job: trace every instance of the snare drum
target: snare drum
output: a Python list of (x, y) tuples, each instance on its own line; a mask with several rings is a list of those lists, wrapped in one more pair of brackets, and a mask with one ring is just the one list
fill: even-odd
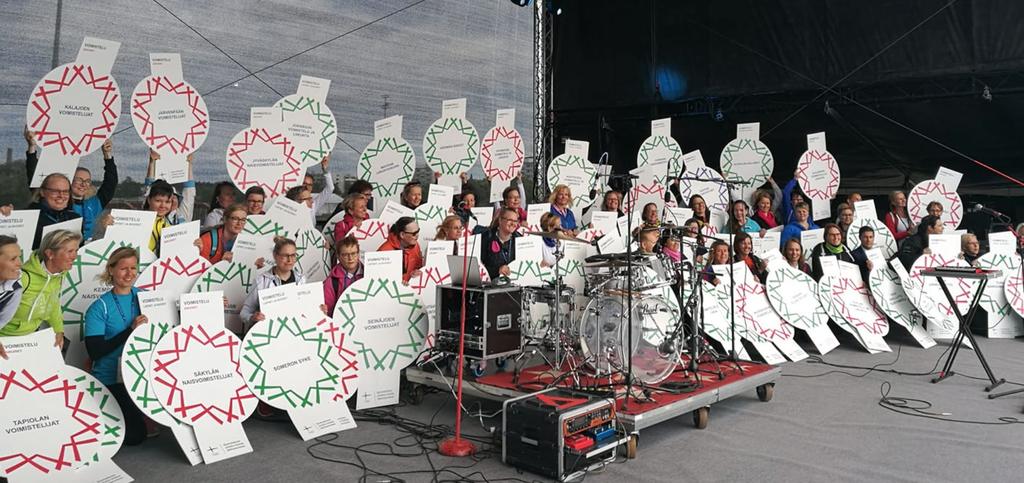
[[(556, 294), (554, 289), (550, 287), (523, 287), (522, 308), (522, 332), (525, 339), (530, 340), (538, 340), (553, 339), (554, 333), (561, 327), (568, 327), (575, 314), (575, 290), (571, 287), (563, 286), (560, 295)], [(562, 324), (553, 324), (552, 319), (554, 315), (556, 302), (560, 304), (559, 308)]]

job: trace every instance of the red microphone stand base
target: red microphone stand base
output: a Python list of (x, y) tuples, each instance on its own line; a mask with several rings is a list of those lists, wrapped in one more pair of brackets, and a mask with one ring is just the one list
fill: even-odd
[(465, 457), (473, 455), (478, 451), (476, 447), (471, 441), (456, 437), (449, 437), (439, 442), (439, 453), (446, 456), (453, 457)]

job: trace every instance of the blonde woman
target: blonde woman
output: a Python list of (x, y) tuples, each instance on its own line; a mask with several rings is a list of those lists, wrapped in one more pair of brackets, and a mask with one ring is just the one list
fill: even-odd
[(889, 210), (885, 216), (884, 223), (889, 230), (894, 236), (898, 243), (915, 232), (906, 207), (906, 195), (901, 191), (892, 191), (889, 195)]
[(458, 240), (463, 235), (464, 225), (461, 217), (457, 215), (447, 215), (437, 229), (436, 234), (434, 239), (438, 241), (447, 241)]
[(82, 237), (80, 233), (64, 230), (54, 230), (43, 237), (39, 247), (23, 265), (20, 283), (23, 289), (21, 301), (11, 320), (0, 328), (0, 337), (28, 335), (36, 331), (45, 321), (55, 334), (55, 346), (63, 348), (65, 340), (63, 334), (63, 315), (60, 299), (62, 281), (76, 257)]
[(140, 290), (134, 287), (138, 274), (139, 255), (134, 247), (121, 247), (112, 252), (103, 273), (99, 277), (102, 282), (111, 286), (111, 290), (103, 294), (91, 304), (86, 313), (83, 332), (86, 349), (92, 362), (90, 373), (109, 389), (120, 407), (125, 418), (125, 445), (137, 445), (146, 439), (146, 427), (143, 415), (132, 401), (123, 383), (118, 381), (118, 371), (124, 345), (135, 328), (149, 321), (141, 312), (137, 296)]
[(565, 184), (555, 186), (549, 198), (550, 208), (550, 212), (558, 216), (560, 220), (561, 229), (569, 231), (575, 236), (578, 226), (572, 209), (572, 196), (570, 188)]

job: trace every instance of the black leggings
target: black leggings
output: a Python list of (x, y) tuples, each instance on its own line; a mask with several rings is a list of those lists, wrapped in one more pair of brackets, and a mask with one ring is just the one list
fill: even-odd
[(119, 383), (108, 386), (108, 387), (122, 411), (124, 417), (125, 429), (125, 433), (124, 444), (131, 446), (140, 444), (146, 439), (147, 433), (144, 416), (131, 399), (123, 383)]

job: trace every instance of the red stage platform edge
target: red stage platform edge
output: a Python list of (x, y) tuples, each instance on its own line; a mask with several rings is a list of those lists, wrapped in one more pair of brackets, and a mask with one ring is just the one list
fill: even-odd
[[(654, 391), (652, 401), (638, 401), (632, 398), (627, 408), (622, 408), (624, 398), (621, 394), (617, 399), (618, 410), (623, 414), (640, 414), (692, 397), (773, 369), (772, 365), (740, 361), (742, 374), (734, 362), (723, 362), (717, 365), (713, 363), (700, 364), (701, 374), (695, 377), (692, 373), (678, 370), (663, 382), (648, 386)], [(523, 369), (518, 384), (513, 383), (513, 374), (509, 372), (501, 372), (478, 378), (475, 383), (524, 392), (534, 392), (543, 389), (558, 375), (549, 365), (544, 364)], [(677, 383), (687, 381), (694, 381), (699, 376), (703, 384), (691, 392), (674, 393), (656, 391), (661, 385), (670, 382)], [(606, 384), (607, 380), (596, 381), (592, 378), (582, 378), (581, 383), (585, 385), (594, 384)], [(719, 379), (717, 372), (719, 366), (725, 378)], [(568, 379), (562, 384), (569, 387), (572, 381)]]

